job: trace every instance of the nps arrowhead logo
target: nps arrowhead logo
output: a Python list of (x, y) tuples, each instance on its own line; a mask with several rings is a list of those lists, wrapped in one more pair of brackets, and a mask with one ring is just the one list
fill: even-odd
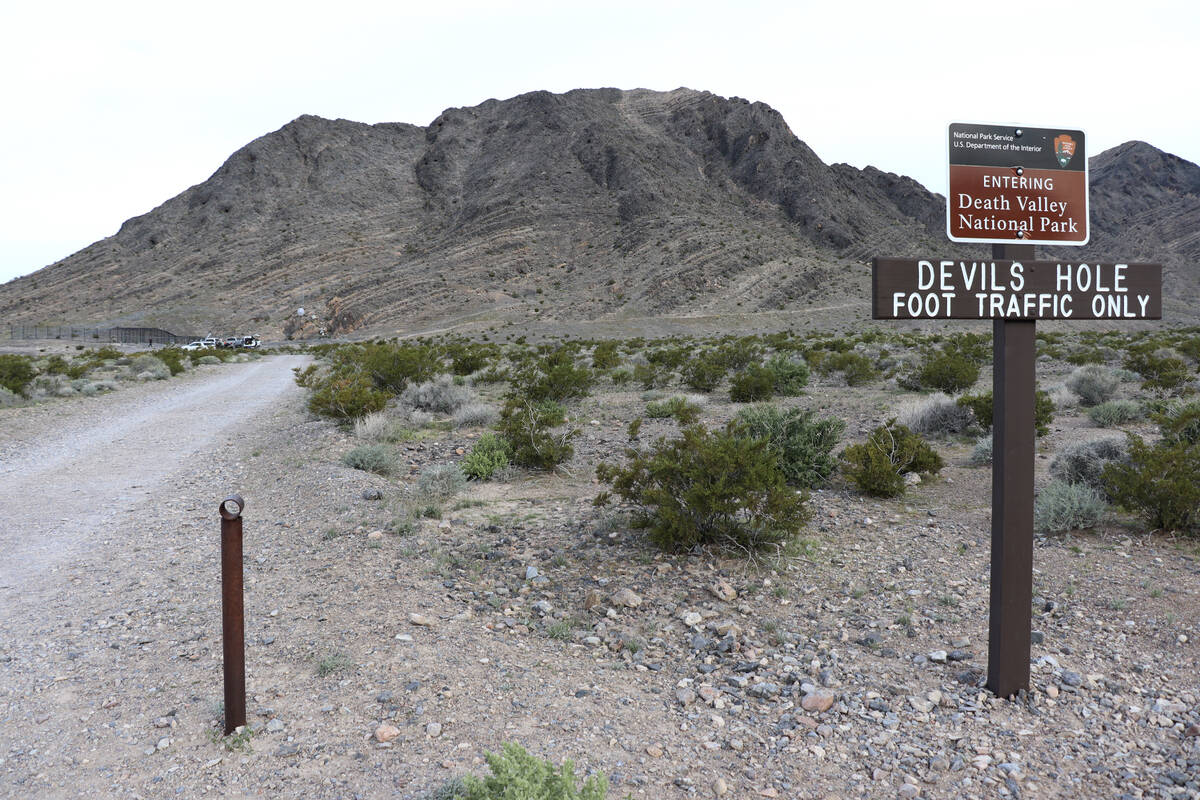
[(1061, 167), (1066, 167), (1076, 152), (1076, 143), (1068, 134), (1061, 134), (1054, 139), (1054, 149), (1055, 155)]

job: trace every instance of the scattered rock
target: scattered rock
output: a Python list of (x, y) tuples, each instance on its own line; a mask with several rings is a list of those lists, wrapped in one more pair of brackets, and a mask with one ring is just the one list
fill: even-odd
[(267, 732), (271, 733), (275, 733), (283, 731), (285, 727), (284, 723), (277, 718), (273, 718), (267, 723), (266, 728)]
[(388, 723), (383, 723), (376, 728), (374, 732), (374, 736), (377, 741), (381, 743), (385, 743), (390, 742), (397, 738), (400, 734), (400, 730), (394, 726)]
[(428, 723), (425, 728), (426, 735), (431, 738), (439, 738), (442, 734), (442, 724), (438, 722), (434, 721)]
[(412, 625), (424, 627), (430, 627), (434, 624), (433, 619), (423, 614), (416, 612), (409, 612), (408, 619)]
[(643, 601), (642, 597), (628, 588), (623, 588), (611, 594), (611, 600), (613, 605), (631, 608), (636, 608), (640, 606)]
[(835, 696), (834, 692), (824, 689), (816, 689), (805, 695), (801, 700), (801, 707), (806, 711), (818, 713), (823, 713), (831, 708), (835, 700)]
[(946, 663), (948, 659), (948, 653), (944, 650), (936, 650), (928, 653), (927, 657), (930, 662), (937, 663)]
[(661, 758), (664, 753), (662, 747), (656, 744), (651, 744), (644, 749), (646, 753), (653, 758)]
[(1071, 687), (1080, 687), (1083, 682), (1082, 676), (1078, 673), (1072, 671), (1064, 670), (1061, 677), (1061, 681), (1063, 685)]
[(530, 581), (538, 577), (540, 573), (539, 572), (536, 566), (531, 565), (526, 567), (525, 574), (525, 580)]
[(603, 596), (598, 590), (592, 589), (587, 592), (584, 601), (584, 608), (589, 611), (603, 604)]
[(718, 797), (722, 797), (728, 793), (728, 786), (724, 778), (718, 777), (713, 782), (712, 788), (714, 796)]
[(686, 687), (676, 689), (676, 698), (680, 704), (686, 707), (695, 702), (697, 696), (695, 691)]
[(727, 602), (734, 600), (737, 596), (737, 592), (728, 581), (722, 579), (713, 584), (710, 588), (711, 593), (720, 600)]
[(370, 501), (381, 500), (383, 496), (382, 491), (376, 488), (368, 488), (363, 490), (361, 494), (362, 499)]

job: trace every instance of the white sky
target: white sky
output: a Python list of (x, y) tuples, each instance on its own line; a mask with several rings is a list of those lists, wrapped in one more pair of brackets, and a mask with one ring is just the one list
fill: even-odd
[(1111, 2), (1088, 0), (908, 2), (707, 2), (567, 2), (347, 0), (320, 3), (207, 0), (198, 3), (44, 0), (14, 4), (3, 13), (0, 40), (0, 282), (62, 259), (212, 174), (235, 149), (305, 113), (365, 122), (400, 121), (426, 125), (444, 109), (539, 89), (688, 87), (765, 102), (782, 112), (792, 130), (828, 163), (843, 161), (912, 176), (934, 191), (945, 192), (946, 123), (971, 121), (1082, 128), (1089, 136), (1089, 155), (1136, 138), (1195, 162), (1200, 161), (1200, 2)]

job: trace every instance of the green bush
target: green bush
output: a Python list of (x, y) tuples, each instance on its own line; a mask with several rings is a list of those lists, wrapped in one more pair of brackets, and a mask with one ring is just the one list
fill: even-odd
[(783, 354), (776, 354), (767, 361), (765, 366), (774, 375), (774, 394), (781, 396), (795, 396), (800, 394), (809, 381), (810, 373), (808, 365), (802, 359), (796, 360)]
[(737, 428), (743, 435), (767, 441), (769, 450), (777, 457), (780, 468), (788, 482), (797, 486), (813, 488), (824, 484), (835, 469), (837, 463), (832, 452), (845, 428), (845, 424), (841, 419), (831, 418), (816, 419), (814, 411), (797, 409), (782, 410), (772, 405), (757, 405), (740, 410), (736, 422)]
[(1164, 439), (1170, 443), (1176, 443), (1183, 442), (1190, 445), (1200, 444), (1200, 400), (1168, 406), (1161, 414), (1155, 415)]
[(343, 457), (343, 463), (352, 468), (384, 475), (391, 475), (396, 471), (398, 464), (398, 456), (393, 449), (384, 444), (369, 444), (356, 447), (346, 453)]
[(172, 377), (186, 371), (183, 362), (184, 351), (177, 348), (165, 348), (159, 350), (155, 354), (168, 368)]
[(602, 481), (611, 483), (616, 494), (642, 507), (637, 524), (648, 529), (652, 541), (666, 550), (684, 550), (699, 544), (710, 544), (746, 552), (783, 542), (795, 535), (809, 516), (805, 497), (789, 487), (766, 440), (743, 436), (732, 423), (721, 430), (710, 431), (700, 425), (685, 427), (678, 439), (659, 438), (649, 450), (627, 449), (625, 466), (598, 465), (597, 474)]
[(618, 342), (613, 340), (610, 340), (599, 343), (595, 347), (592, 354), (592, 367), (597, 370), (612, 369), (616, 367), (620, 364), (620, 356), (618, 350)]
[(368, 344), (360, 348), (348, 348), (338, 351), (334, 362), (352, 364), (366, 373), (377, 388), (392, 395), (399, 395), (410, 382), (422, 382), (430, 380), (443, 369), (443, 365), (431, 347), (419, 344), (378, 342)]
[(730, 397), (733, 402), (755, 402), (769, 400), (773, 395), (775, 380), (774, 374), (768, 369), (758, 364), (751, 364), (741, 371), (735, 374), (731, 381)]
[(669, 382), (670, 372), (657, 365), (648, 362), (635, 364), (631, 378), (647, 390), (664, 386)]
[(1123, 362), (1124, 367), (1137, 373), (1142, 377), (1142, 389), (1166, 392), (1182, 389), (1191, 376), (1191, 371), (1184, 360), (1170, 352), (1154, 349), (1151, 343), (1144, 345), (1130, 348)]
[(848, 386), (855, 386), (864, 385), (876, 379), (879, 375), (871, 359), (864, 354), (852, 351), (837, 352), (825, 360), (825, 365), (829, 371), (840, 371)]
[(545, 356), (534, 364), (521, 367), (512, 378), (512, 393), (533, 402), (566, 400), (571, 398), (588, 396), (594, 380), (594, 375), (587, 367), (575, 365), (573, 350), (567, 347), (561, 347)]
[(701, 407), (682, 396), (673, 396), (664, 400), (647, 403), (645, 414), (647, 418), (657, 419), (671, 417), (675, 418), (680, 425), (687, 425), (694, 424), (699, 418)]
[(1144, 417), (1144, 410), (1141, 404), (1133, 400), (1119, 399), (1102, 403), (1089, 409), (1088, 414), (1093, 423), (1100, 427), (1110, 427), (1135, 421)]
[(371, 379), (360, 373), (347, 374), (331, 373), (319, 379), (301, 372), (297, 378), (298, 383), (303, 378), (313, 391), (308, 400), (308, 407), (313, 413), (342, 420), (352, 420), (383, 409), (388, 401), (388, 395), (374, 386)]
[[(986, 431), (990, 431), (993, 426), (993, 394), (991, 389), (976, 395), (964, 395), (956, 400), (958, 404), (971, 410), (976, 422)], [(1046, 435), (1053, 420), (1055, 405), (1049, 394), (1039, 388), (1035, 393), (1035, 402), (1034, 417), (1036, 435), (1040, 437)]]
[(979, 365), (957, 350), (943, 350), (926, 359), (917, 372), (916, 377), (921, 386), (952, 394), (962, 392), (975, 384), (979, 375)]
[(684, 365), (682, 372), (682, 379), (684, 384), (695, 391), (706, 392), (713, 392), (724, 378), (728, 370), (726, 363), (716, 351), (706, 350)]
[(481, 779), (471, 776), (463, 776), (460, 787), (453, 787), (446, 800), (605, 800), (608, 788), (607, 779), (602, 774), (591, 777), (579, 785), (575, 776), (573, 763), (567, 759), (557, 770), (551, 763), (534, 757), (517, 744), (506, 743), (501, 754), (487, 753), (485, 757), (493, 774)]
[(1053, 480), (1039, 492), (1034, 504), (1034, 529), (1042, 532), (1055, 533), (1093, 528), (1102, 521), (1107, 508), (1105, 501), (1096, 490), (1085, 484), (1075, 484), (1060, 480)]
[(1065, 385), (1080, 398), (1080, 402), (1086, 406), (1093, 406), (1106, 402), (1112, 398), (1120, 384), (1118, 377), (1109, 368), (1099, 365), (1092, 364), (1079, 367), (1074, 370), (1066, 380)]
[(1107, 493), (1115, 503), (1128, 509), (1144, 512), (1154, 527), (1166, 530), (1195, 530), (1200, 522), (1200, 446), (1181, 441), (1171, 442), (1166, 440), (1150, 445), (1134, 434), (1128, 434), (1129, 463), (1111, 463), (1104, 468), (1103, 479)]
[(12, 354), (0, 354), (0, 385), (14, 394), (22, 394), (27, 386), (33, 379), (36, 373), (28, 357)]
[(905, 487), (904, 475), (910, 473), (936, 474), (944, 465), (942, 458), (918, 435), (893, 420), (875, 429), (868, 437), (865, 443), (848, 446), (841, 455), (843, 473), (865, 494), (880, 497), (895, 497), (903, 494)]
[(497, 472), (509, 466), (510, 462), (510, 447), (506, 441), (492, 432), (488, 432), (481, 435), (472, 448), (462, 461), (461, 466), (462, 471), (468, 478), (476, 480), (488, 480)]
[(539, 469), (548, 470), (568, 459), (574, 454), (569, 440), (579, 433), (575, 430), (560, 430), (566, 421), (565, 409), (554, 401), (535, 402), (514, 396), (510, 398), (502, 410), (498, 430), (509, 446), (513, 462), (519, 465)]

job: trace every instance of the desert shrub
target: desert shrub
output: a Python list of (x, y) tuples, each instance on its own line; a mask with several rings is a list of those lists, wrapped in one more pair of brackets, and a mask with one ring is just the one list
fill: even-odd
[(518, 745), (506, 743), (501, 754), (486, 753), (485, 758), (493, 774), (480, 779), (469, 775), (462, 778), (458, 786), (447, 784), (444, 800), (605, 800), (608, 788), (607, 779), (602, 775), (596, 775), (579, 784), (574, 774), (574, 765), (569, 759), (559, 768), (530, 754)]
[(473, 383), (478, 384), (499, 383), (507, 381), (511, 378), (508, 370), (493, 366), (473, 376)]
[(394, 426), (392, 420), (385, 412), (375, 412), (364, 415), (354, 421), (354, 434), (356, 438), (372, 442), (381, 442), (389, 440)]
[(695, 391), (706, 392), (712, 392), (724, 379), (728, 369), (727, 365), (718, 352), (710, 350), (706, 350), (685, 364), (682, 370), (681, 375), (684, 384)]
[(546, 400), (535, 402), (514, 396), (510, 398), (502, 410), (497, 430), (510, 447), (513, 462), (519, 465), (547, 470), (568, 459), (574, 454), (570, 439), (579, 431), (562, 428), (566, 421), (565, 409), (556, 402)]
[(985, 435), (977, 439), (971, 453), (967, 459), (970, 464), (978, 466), (992, 463), (993, 459), (993, 447), (994, 443), (992, 435)]
[(491, 432), (487, 432), (481, 435), (470, 451), (464, 458), (461, 464), (462, 471), (468, 479), (483, 480), (488, 480), (498, 472), (509, 466), (511, 449), (506, 440)]
[(1098, 365), (1087, 365), (1076, 368), (1065, 381), (1065, 385), (1078, 396), (1083, 405), (1088, 406), (1098, 405), (1111, 399), (1119, 386), (1120, 381), (1108, 368)]
[(129, 373), (140, 380), (159, 380), (168, 378), (173, 374), (165, 363), (154, 355), (142, 354), (133, 358), (129, 366)]
[(499, 418), (498, 410), (494, 406), (484, 403), (467, 403), (454, 412), (453, 423), (455, 428), (474, 427), (487, 427), (493, 425)]
[(397, 395), (404, 391), (410, 382), (419, 383), (431, 380), (437, 373), (442, 371), (443, 365), (432, 347), (419, 344), (403, 343), (373, 342), (358, 348), (337, 351), (334, 360), (336, 364), (353, 364), (370, 378), (376, 388), (392, 395)]
[(689, 425), (695, 423), (699, 418), (702, 407), (684, 397), (676, 395), (664, 400), (649, 402), (646, 407), (645, 416), (649, 418), (662, 418), (673, 417), (681, 425)]
[(952, 394), (958, 393), (970, 388), (978, 380), (979, 372), (978, 364), (959, 351), (947, 349), (936, 353), (927, 358), (917, 371), (916, 378), (921, 386)]
[(801, 359), (797, 360), (781, 353), (773, 356), (766, 362), (766, 369), (770, 371), (774, 377), (774, 394), (781, 396), (794, 396), (799, 395), (807, 384), (810, 376), (809, 366)]
[(425, 468), (419, 473), (417, 483), (417, 491), (423, 497), (436, 502), (443, 502), (457, 495), (465, 488), (467, 477), (457, 464), (436, 464)]
[(909, 473), (937, 474), (944, 465), (942, 458), (917, 434), (893, 420), (871, 432), (865, 443), (850, 445), (841, 453), (842, 471), (864, 494), (880, 497), (895, 497), (903, 494), (905, 487), (905, 475)]
[(671, 372), (664, 370), (661, 366), (645, 362), (635, 363), (631, 378), (645, 389), (665, 386), (669, 381)]
[(532, 402), (551, 401), (561, 401), (572, 398), (588, 396), (595, 376), (588, 368), (575, 365), (572, 348), (561, 347), (546, 355), (534, 364), (527, 364), (520, 368), (512, 378), (512, 392)]
[(1080, 398), (1064, 384), (1058, 383), (1050, 386), (1047, 392), (1056, 410), (1063, 410), (1073, 408), (1080, 404)]
[(32, 398), (64, 397), (76, 394), (66, 376), (61, 374), (42, 374), (37, 376), (26, 386), (26, 395)]
[(759, 361), (761, 357), (761, 348), (751, 337), (744, 337), (733, 341), (726, 342), (715, 350), (716, 356), (725, 367), (727, 371), (737, 371)]
[(825, 364), (833, 371), (840, 371), (848, 386), (855, 386), (867, 384), (878, 377), (878, 372), (869, 358), (861, 353), (850, 351), (836, 353), (825, 360)]
[(21, 397), (4, 386), (0, 385), (0, 408), (9, 408), (20, 404), (22, 400)]
[(177, 375), (185, 371), (185, 366), (183, 361), (184, 351), (177, 348), (165, 348), (156, 352), (156, 357), (167, 366), (172, 376)]
[(1200, 401), (1192, 401), (1187, 403), (1179, 403), (1169, 406), (1161, 413), (1156, 416), (1164, 440), (1172, 444), (1181, 442), (1191, 445), (1200, 444)]
[(208, 354), (196, 356), (195, 354), (200, 351), (193, 351), (192, 358), (193, 362), (200, 365), (213, 365), (223, 363), (222, 359), (219, 356)]
[(1080, 483), (1076, 484), (1054, 479), (1039, 492), (1034, 503), (1034, 529), (1043, 532), (1054, 533), (1093, 528), (1102, 521), (1107, 508), (1105, 500), (1093, 487)]
[(399, 396), (400, 403), (410, 408), (441, 414), (451, 414), (474, 399), (474, 394), (468, 386), (456, 384), (450, 375), (439, 375), (431, 380), (418, 383), (410, 383)]
[(0, 354), (0, 385), (15, 395), (21, 395), (37, 373), (27, 356), (9, 354)]
[(1128, 461), (1128, 455), (1125, 443), (1122, 439), (1112, 437), (1068, 444), (1052, 461), (1049, 470), (1051, 476), (1066, 483), (1085, 485), (1097, 491), (1104, 491), (1103, 470), (1109, 463), (1124, 463)]
[(732, 424), (713, 432), (700, 425), (686, 426), (677, 439), (660, 438), (647, 450), (626, 449), (627, 462), (622, 466), (598, 465), (597, 477), (611, 484), (615, 493), (643, 508), (634, 524), (648, 529), (651, 540), (668, 550), (688, 549), (698, 544), (710, 544), (746, 551), (781, 543), (794, 536), (808, 517), (806, 498), (788, 486), (774, 454), (770, 451), (767, 440), (744, 436)]
[(813, 488), (824, 484), (836, 467), (836, 460), (831, 454), (845, 428), (844, 421), (834, 418), (817, 418), (812, 410), (791, 409), (784, 410), (772, 405), (756, 405), (741, 410), (736, 420), (737, 430), (744, 435), (767, 441), (769, 450), (777, 457), (781, 471), (788, 482), (797, 486)]
[(467, 376), (487, 367), (492, 356), (495, 352), (493, 348), (482, 344), (468, 344), (458, 343), (446, 347), (446, 354), (450, 360), (450, 369), (453, 374), (459, 376)]
[[(956, 402), (960, 405), (970, 409), (975, 420), (985, 431), (990, 431), (993, 426), (993, 394), (991, 389), (976, 395), (962, 395)], [(1038, 388), (1035, 392), (1035, 404), (1034, 413), (1035, 431), (1037, 436), (1043, 436), (1047, 434), (1054, 415), (1055, 405), (1050, 394)]]
[(1075, 349), (1069, 352), (1066, 357), (1067, 362), (1079, 366), (1091, 364), (1103, 364), (1107, 361), (1107, 356), (1105, 352), (1099, 348), (1083, 346)]
[(614, 384), (619, 386), (628, 383), (632, 378), (632, 371), (623, 368), (614, 370), (609, 376)]
[(313, 391), (308, 400), (308, 408), (315, 414), (343, 420), (352, 420), (383, 409), (388, 401), (388, 395), (375, 387), (371, 379), (360, 373), (345, 374), (335, 372), (320, 378), (306, 377)]
[(771, 371), (760, 365), (752, 364), (732, 377), (730, 389), (730, 397), (733, 402), (756, 402), (770, 399), (773, 393), (775, 380), (774, 375)]
[(380, 443), (357, 446), (343, 455), (343, 463), (352, 468), (384, 475), (390, 475), (396, 471), (398, 464), (398, 457), (394, 449)]
[(111, 391), (115, 391), (118, 387), (115, 381), (107, 380), (87, 381), (78, 391), (86, 396), (91, 396)]
[(1134, 434), (1127, 434), (1129, 461), (1125, 463), (1110, 463), (1104, 468), (1103, 479), (1106, 491), (1115, 503), (1128, 509), (1144, 512), (1154, 527), (1166, 530), (1195, 530), (1200, 524), (1200, 446), (1181, 441), (1170, 442), (1166, 440), (1150, 445)]
[(1182, 388), (1191, 377), (1191, 372), (1184, 360), (1169, 350), (1155, 348), (1153, 341), (1141, 345), (1130, 347), (1123, 362), (1125, 368), (1137, 373), (1142, 379), (1142, 388), (1152, 390), (1166, 392)]
[(1124, 424), (1141, 419), (1144, 415), (1144, 410), (1141, 404), (1136, 401), (1124, 399), (1108, 401), (1092, 407), (1088, 412), (1089, 417), (1096, 426), (1103, 427), (1111, 427), (1115, 425)]
[(592, 368), (598, 370), (611, 369), (617, 367), (620, 362), (620, 356), (618, 350), (618, 342), (614, 340), (610, 340), (601, 342), (595, 346), (592, 355)]
[(973, 422), (973, 413), (967, 406), (960, 404), (942, 392), (937, 392), (931, 395), (912, 399), (901, 405), (897, 412), (898, 421), (916, 433), (930, 436), (962, 433)]

